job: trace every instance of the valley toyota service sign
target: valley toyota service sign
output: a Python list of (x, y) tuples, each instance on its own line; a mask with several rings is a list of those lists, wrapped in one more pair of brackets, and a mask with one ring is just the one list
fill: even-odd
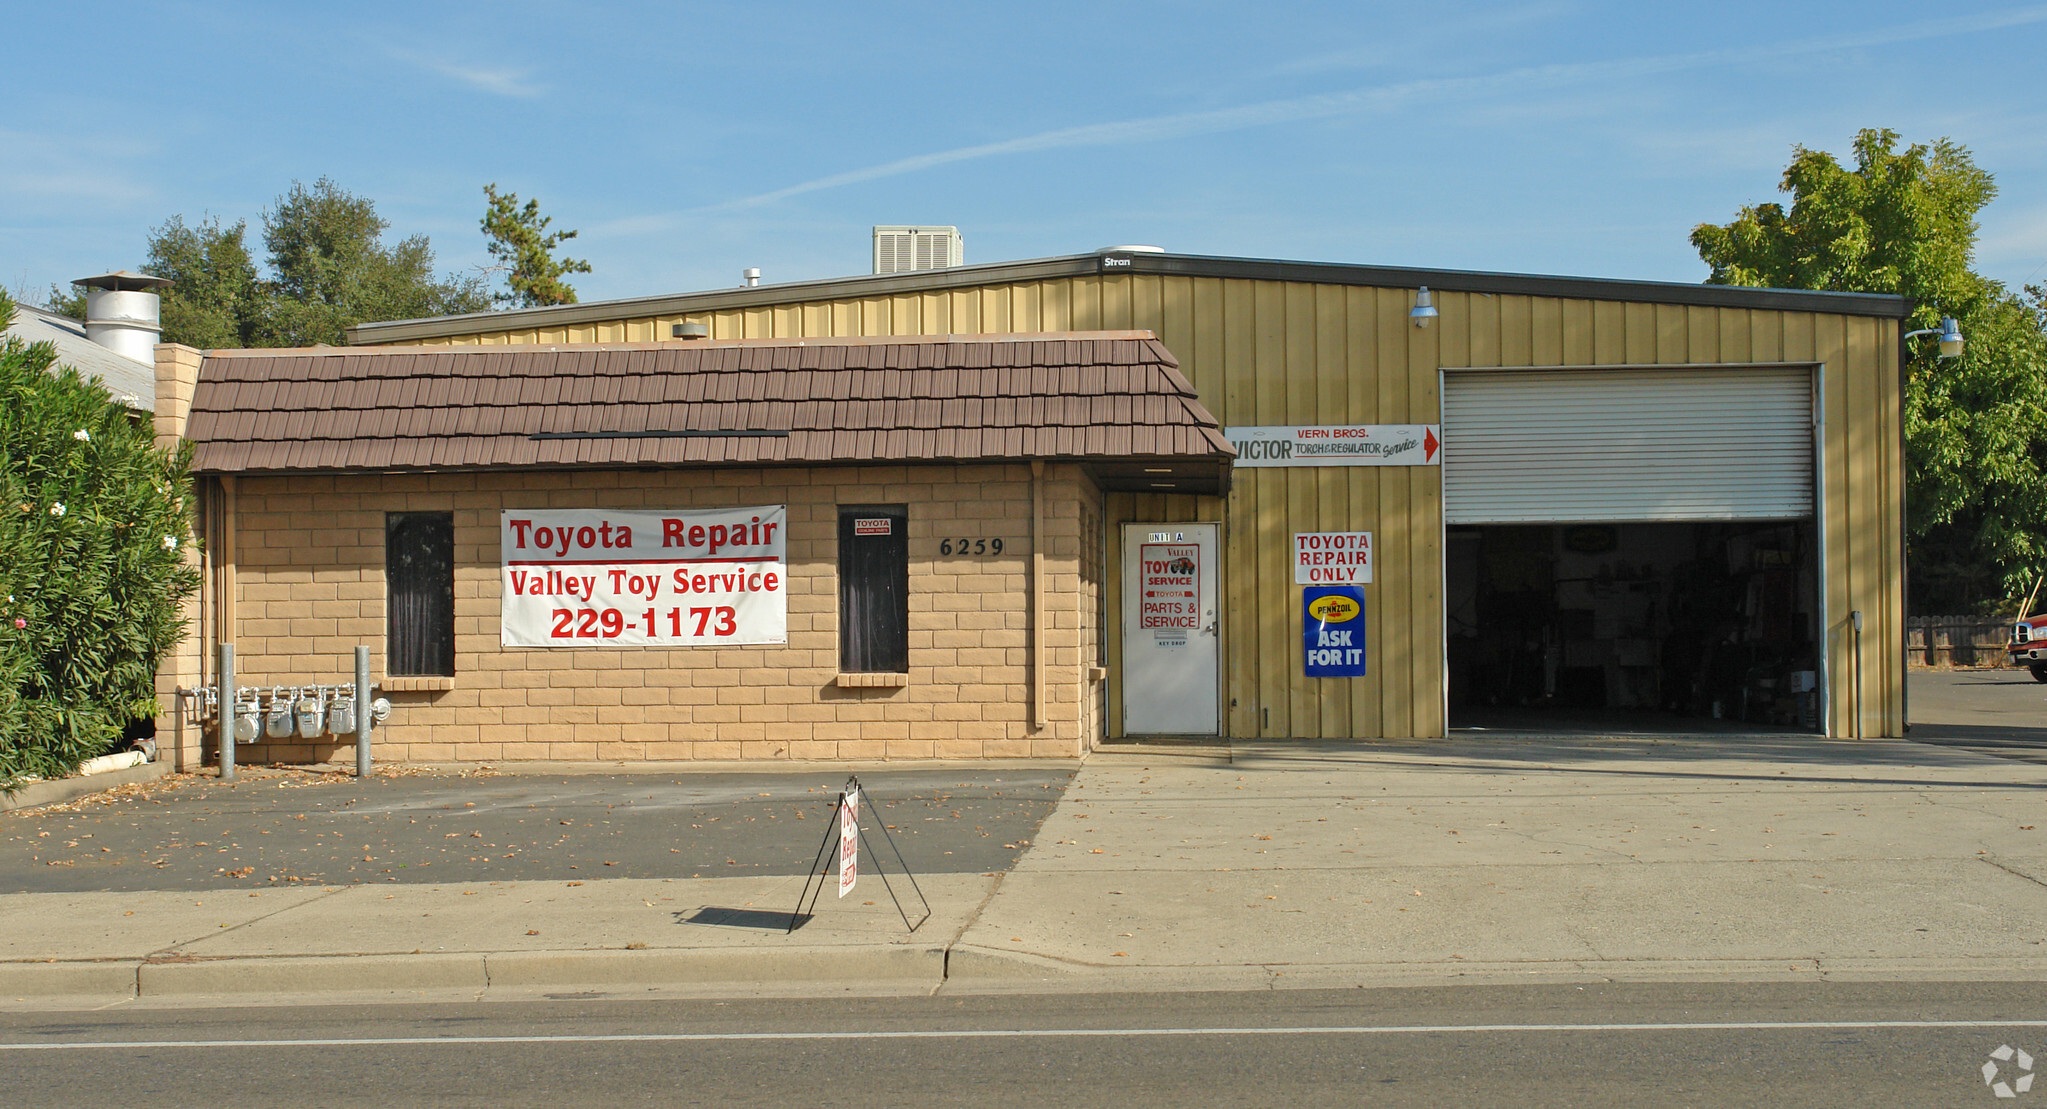
[(502, 587), (501, 643), (515, 647), (679, 646), (787, 643), (786, 505), (670, 511), (576, 510), (508, 510), (501, 514)]

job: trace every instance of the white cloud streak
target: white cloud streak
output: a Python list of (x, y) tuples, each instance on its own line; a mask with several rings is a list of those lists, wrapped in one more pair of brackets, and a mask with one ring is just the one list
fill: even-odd
[[(1062, 128), (1020, 137), (923, 154), (829, 175), (682, 213), (696, 215), (760, 207), (805, 194), (982, 159), (1060, 149), (1135, 144), (1338, 117), (1387, 114), (1410, 105), (1434, 105), (1491, 94), (1520, 93), (1600, 82), (1648, 77), (1726, 65), (1881, 47), (1916, 41), (1955, 37), (2047, 23), (2047, 6), (2034, 6), (1969, 17), (1951, 18), (1759, 46), (1582, 63), (1522, 67), (1493, 74), (1420, 80), (1209, 110)], [(645, 229), (645, 219), (632, 221)]]
[(501, 96), (530, 99), (542, 95), (546, 88), (528, 81), (531, 71), (527, 69), (489, 68), (462, 65), (445, 59), (392, 50), (391, 57), (421, 67), (483, 92)]

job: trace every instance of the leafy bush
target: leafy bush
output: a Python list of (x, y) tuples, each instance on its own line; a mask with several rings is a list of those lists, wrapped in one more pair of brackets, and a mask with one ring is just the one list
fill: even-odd
[[(182, 637), (181, 603), (198, 588), (198, 573), (182, 559), (190, 534), (189, 447), (175, 453), (155, 449), (153, 426), (114, 402), (105, 388), (70, 368), (53, 368), (54, 348), (10, 338), (0, 343), (0, 599), (0, 786), (28, 775), (57, 778), (114, 746), (131, 722), (156, 716), (155, 675), (158, 659)], [(14, 304), (0, 293), (0, 328), (13, 321)]]

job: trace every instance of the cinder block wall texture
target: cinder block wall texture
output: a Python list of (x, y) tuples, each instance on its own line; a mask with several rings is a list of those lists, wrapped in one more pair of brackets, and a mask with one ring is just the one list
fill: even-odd
[[(1100, 522), (1084, 548), (1083, 524), (1100, 516), (1101, 495), (1077, 465), (1047, 465), (1040, 489), (1044, 529), (1045, 726), (1032, 725), (1030, 565), (1033, 478), (1027, 464), (725, 470), (247, 477), (239, 482), (236, 524), (234, 626), (240, 685), (290, 686), (349, 682), (355, 645), (367, 644), (395, 710), (376, 738), (379, 761), (904, 759), (1079, 756), (1099, 739), (1098, 688), (1087, 672), (1098, 660)], [(523, 508), (686, 509), (759, 504), (788, 505), (788, 643), (724, 648), (507, 648), (500, 645), (500, 511)], [(841, 505), (903, 505), (909, 520), (909, 675), (900, 687), (841, 688), (838, 655), (837, 517)], [(385, 678), (385, 513), (450, 510), (455, 530), (455, 675), (451, 683)], [(352, 739), (245, 744), (240, 757), (249, 761), (314, 762), (349, 758)], [(940, 555), (941, 539), (1002, 539), (1001, 555)]]

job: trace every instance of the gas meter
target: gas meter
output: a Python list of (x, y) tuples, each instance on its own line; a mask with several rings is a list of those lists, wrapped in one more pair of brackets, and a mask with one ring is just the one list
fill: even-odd
[(298, 737), (305, 739), (316, 739), (324, 733), (326, 711), (321, 699), (325, 690), (316, 689), (305, 691), (295, 705), (295, 712)]
[(237, 702), (233, 707), (232, 733), (235, 741), (243, 744), (252, 743), (258, 739), (263, 730), (260, 708), (254, 691), (237, 691)]
[(330, 733), (337, 736), (348, 736), (356, 733), (355, 712), (355, 688), (350, 684), (338, 688), (329, 702), (329, 706), (327, 726)]
[(292, 706), (297, 690), (287, 695), (282, 687), (273, 687), (270, 693), (268, 712), (265, 719), (265, 734), (271, 739), (282, 739), (292, 737), (295, 729)]

